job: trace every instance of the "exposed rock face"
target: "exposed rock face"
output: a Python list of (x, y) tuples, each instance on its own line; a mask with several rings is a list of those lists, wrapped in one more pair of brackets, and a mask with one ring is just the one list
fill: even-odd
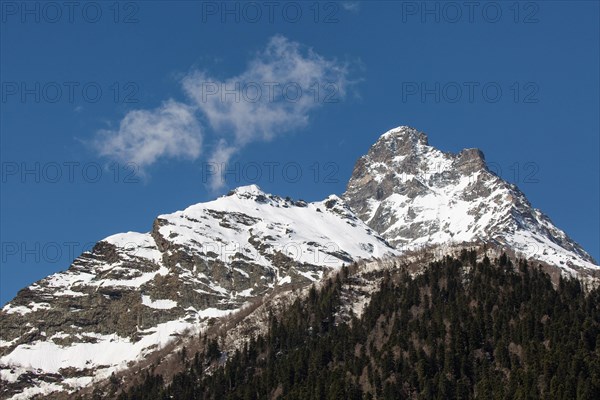
[(98, 243), (91, 252), (82, 254), (67, 271), (55, 274), (24, 289), (0, 311), (0, 375), (3, 385), (2, 398), (27, 390), (32, 393), (73, 388), (91, 383), (92, 377), (100, 378), (157, 349), (187, 329), (197, 330), (207, 326), (210, 318), (224, 316), (284, 284), (303, 285), (319, 280), (327, 270), (360, 259), (367, 259), (397, 254), (385, 241), (351, 212), (341, 199), (332, 195), (324, 201), (310, 204), (267, 194), (254, 186), (240, 188), (212, 202), (194, 205), (183, 211), (157, 217), (150, 233), (128, 233), (111, 236)]
[(533, 207), (517, 187), (503, 180), (488, 170), (483, 153), (476, 149), (466, 149), (457, 154), (445, 153), (429, 145), (425, 134), (409, 127), (402, 126), (386, 132), (357, 162), (343, 198), (360, 218), (391, 243), (401, 249), (409, 249), (424, 245), (487, 241), (507, 246), (532, 258), (562, 267), (568, 271), (590, 268), (596, 269), (596, 261), (562, 231), (553, 225), (549, 218)]

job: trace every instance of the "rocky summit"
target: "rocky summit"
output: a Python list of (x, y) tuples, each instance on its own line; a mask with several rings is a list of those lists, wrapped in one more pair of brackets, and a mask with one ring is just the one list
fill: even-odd
[(402, 126), (385, 133), (356, 164), (343, 198), (359, 217), (398, 249), (409, 249), (442, 244), (489, 243), (506, 247), (532, 259), (560, 267), (569, 272), (596, 270), (596, 261), (562, 231), (540, 210), (533, 208), (522, 192), (514, 185), (507, 182), (488, 169), (483, 153), (477, 149), (466, 149), (456, 154), (443, 152), (429, 145), (427, 135), (413, 128)]
[(595, 261), (544, 214), (531, 206), (521, 191), (489, 170), (482, 152), (471, 148), (456, 154), (443, 152), (429, 145), (426, 134), (405, 126), (386, 131), (356, 164), (343, 198), (333, 195), (320, 202), (306, 202), (265, 193), (255, 185), (240, 187), (213, 201), (194, 205), (182, 211), (158, 216), (147, 233), (129, 232), (110, 236), (96, 244), (92, 251), (81, 254), (68, 269), (50, 276), (21, 290), (0, 312), (0, 397), (22, 399), (62, 392), (70, 393), (108, 379), (115, 371), (125, 371), (180, 337), (190, 337), (232, 314), (238, 313), (268, 295), (304, 288), (323, 279), (327, 272), (360, 260), (386, 260), (387, 266), (423, 247), (484, 245), (507, 250), (551, 267), (563, 274), (596, 279), (599, 269)]

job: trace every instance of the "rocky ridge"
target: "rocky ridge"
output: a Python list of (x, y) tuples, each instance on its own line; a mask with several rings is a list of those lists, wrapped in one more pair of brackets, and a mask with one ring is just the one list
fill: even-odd
[(215, 320), (235, 312), (282, 285), (304, 286), (319, 280), (329, 270), (360, 259), (377, 258), (397, 254), (382, 238), (353, 214), (339, 197), (331, 196), (321, 202), (309, 203), (267, 194), (253, 185), (239, 188), (212, 202), (197, 204), (178, 212), (157, 217), (149, 234), (132, 232), (110, 236), (76, 259), (68, 270), (52, 275), (24, 289), (0, 311), (2, 330), (0, 344), (0, 377), (4, 381), (2, 397), (26, 398), (34, 394), (76, 389), (102, 379), (163, 347), (176, 337), (205, 329)]
[(491, 243), (514, 250), (529, 258), (555, 265), (572, 274), (586, 273), (597, 270), (597, 262), (579, 245), (553, 224), (549, 217), (533, 207), (519, 189), (493, 173), (487, 166), (483, 153), (477, 149), (466, 149), (456, 154), (443, 152), (429, 145), (427, 136), (421, 131), (402, 125), (383, 134), (367, 153), (357, 161), (343, 198), (358, 216), (393, 245), (401, 250), (413, 250), (421, 246), (483, 242)]

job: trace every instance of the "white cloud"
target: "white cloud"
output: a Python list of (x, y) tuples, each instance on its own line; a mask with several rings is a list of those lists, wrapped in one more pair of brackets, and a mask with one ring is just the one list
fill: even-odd
[(100, 130), (93, 144), (102, 156), (106, 156), (122, 162), (133, 162), (141, 169), (152, 164), (162, 157), (177, 157), (193, 159), (198, 158), (201, 152), (202, 138), (202, 131), (193, 110), (190, 106), (169, 99), (156, 109), (152, 110), (136, 110), (128, 112), (122, 120), (117, 130)]
[[(160, 158), (188, 158), (194, 160), (200, 156), (203, 136), (203, 129), (198, 118), (201, 113), (217, 136), (214, 148), (208, 158), (211, 162), (227, 163), (235, 153), (251, 142), (271, 140), (290, 131), (306, 126), (311, 112), (327, 103), (340, 101), (345, 97), (349, 84), (346, 64), (321, 56), (311, 49), (278, 35), (271, 38), (264, 49), (256, 53), (242, 73), (227, 79), (216, 79), (206, 72), (195, 70), (186, 75), (181, 82), (190, 104), (169, 100), (155, 110), (138, 110), (129, 112), (120, 123), (119, 130), (105, 130), (98, 132), (93, 144), (100, 154), (117, 160), (136, 163), (140, 168), (151, 165)], [(209, 184), (214, 191), (220, 189), (224, 183), (220, 179)]]
[(234, 154), (240, 149), (236, 147), (228, 144), (224, 139), (220, 139), (212, 152), (208, 161), (210, 163), (217, 166), (216, 170), (220, 172), (212, 176), (210, 181), (208, 184), (209, 188), (214, 192), (221, 190), (225, 186), (225, 182), (221, 172), (227, 167), (226, 165)]
[(257, 54), (249, 63), (246, 70), (238, 75), (225, 80), (216, 79), (201, 71), (194, 71), (182, 79), (184, 90), (202, 112), (213, 129), (231, 141), (231, 146), (222, 141), (217, 148), (222, 161), (226, 162), (236, 151), (251, 142), (262, 140), (270, 140), (278, 136), (308, 124), (310, 112), (328, 102), (338, 101), (345, 97), (348, 85), (346, 65), (324, 58), (310, 49), (303, 48), (299, 43), (291, 41), (282, 36), (275, 36), (269, 42), (266, 48)]

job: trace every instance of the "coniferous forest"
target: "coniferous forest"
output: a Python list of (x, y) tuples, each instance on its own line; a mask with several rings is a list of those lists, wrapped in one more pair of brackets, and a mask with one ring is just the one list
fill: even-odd
[(413, 278), (401, 267), (385, 272), (380, 285), (360, 318), (353, 316), (349, 322), (335, 322), (342, 305), (342, 287), (353, 277), (346, 267), (319, 289), (312, 288), (307, 298), (297, 301), (282, 314), (270, 317), (268, 334), (254, 338), (242, 349), (225, 357), (216, 340), (208, 340), (203, 351), (192, 355), (180, 354), (186, 369), (169, 382), (149, 371), (142, 383), (119, 395), (119, 400), (197, 399), (218, 400), (290, 399), (306, 400), (329, 399), (539, 399), (600, 399), (600, 289), (584, 292), (578, 280), (562, 279), (554, 286), (546, 273), (522, 260), (512, 261), (504, 254), (499, 259), (476, 261), (476, 252), (464, 250), (459, 258), (446, 257), (443, 261), (433, 263)]

